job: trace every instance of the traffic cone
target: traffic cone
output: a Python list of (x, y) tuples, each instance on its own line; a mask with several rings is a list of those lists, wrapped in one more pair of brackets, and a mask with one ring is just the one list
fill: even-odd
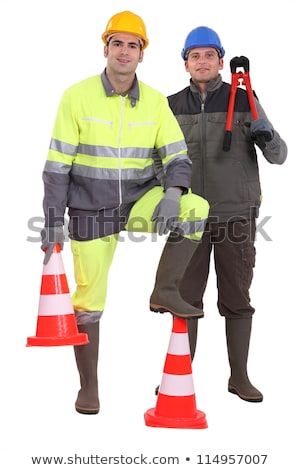
[(193, 428), (202, 429), (208, 427), (205, 413), (196, 409), (196, 399), (194, 389), (187, 324), (187, 320), (182, 318), (174, 317), (172, 331), (165, 363), (163, 373), (161, 384), (159, 388), (156, 407), (150, 409), (144, 414), (145, 424), (148, 426), (170, 428)]
[(36, 333), (36, 337), (28, 337), (26, 346), (52, 346), (75, 345), (81, 345), (89, 343), (88, 337), (86, 333), (79, 333), (78, 330), (74, 310), (71, 302), (71, 298), (60, 249), (60, 245), (56, 244), (48, 262), (43, 268), (37, 324)]

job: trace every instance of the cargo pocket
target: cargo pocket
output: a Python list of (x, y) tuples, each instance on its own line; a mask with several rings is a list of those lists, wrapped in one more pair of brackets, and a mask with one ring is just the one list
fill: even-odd
[(75, 241), (71, 241), (71, 250), (73, 255), (74, 269), (74, 275), (77, 286), (85, 286), (87, 285), (87, 281), (85, 273), (83, 268), (83, 264), (81, 260), (80, 249), (79, 243)]
[(256, 251), (255, 246), (252, 245), (242, 248), (242, 273), (241, 280), (243, 284), (243, 288), (248, 290), (250, 287), (252, 281), (253, 275), (253, 270), (255, 266)]

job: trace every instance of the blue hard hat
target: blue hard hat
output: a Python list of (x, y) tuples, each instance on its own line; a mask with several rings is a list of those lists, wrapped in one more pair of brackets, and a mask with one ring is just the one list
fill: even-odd
[(187, 60), (187, 53), (190, 49), (200, 47), (211, 47), (217, 49), (219, 53), (220, 58), (224, 57), (225, 51), (221, 44), (220, 38), (217, 33), (213, 30), (205, 26), (201, 26), (194, 29), (190, 32), (186, 38), (183, 49), (182, 50), (181, 55), (184, 60)]

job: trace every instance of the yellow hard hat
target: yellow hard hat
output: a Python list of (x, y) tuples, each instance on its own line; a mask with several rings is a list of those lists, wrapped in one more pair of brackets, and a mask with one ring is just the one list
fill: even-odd
[(119, 13), (118, 13), (111, 17), (107, 24), (105, 31), (102, 35), (102, 39), (105, 44), (107, 44), (107, 40), (110, 35), (118, 33), (126, 33), (131, 34), (137, 36), (141, 39), (143, 44), (142, 49), (146, 48), (149, 42), (149, 41), (146, 35), (146, 30), (145, 25), (142, 19), (137, 15), (129, 11), (124, 11)]

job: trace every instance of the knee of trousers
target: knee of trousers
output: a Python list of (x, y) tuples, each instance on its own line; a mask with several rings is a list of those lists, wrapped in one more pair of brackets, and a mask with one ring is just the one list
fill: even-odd
[(207, 220), (209, 212), (209, 205), (208, 201), (201, 197), (189, 191), (187, 194), (182, 196), (180, 200), (180, 206), (179, 221), (176, 225), (176, 228), (179, 233), (186, 238), (198, 241), (202, 238), (203, 233)]

